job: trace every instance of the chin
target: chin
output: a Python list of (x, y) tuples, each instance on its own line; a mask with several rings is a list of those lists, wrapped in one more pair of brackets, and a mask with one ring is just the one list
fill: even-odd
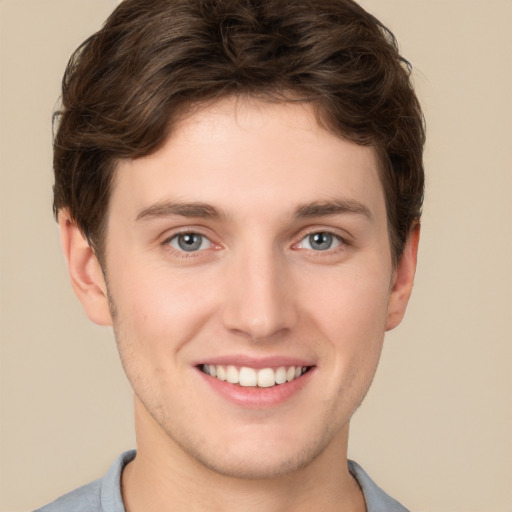
[(243, 454), (238, 456), (222, 457), (209, 457), (204, 454), (193, 454), (197, 460), (210, 470), (220, 475), (233, 478), (253, 480), (274, 479), (290, 475), (308, 466), (319, 454), (313, 451), (309, 451), (305, 450), (293, 455), (276, 452), (274, 449), (274, 454), (270, 454), (264, 450), (250, 456)]
[(232, 436), (230, 441), (221, 446), (217, 445), (214, 449), (207, 449), (207, 445), (195, 446), (182, 446), (193, 458), (205, 467), (220, 475), (234, 478), (258, 480), (285, 477), (301, 470), (312, 464), (324, 451), (328, 444), (333, 441), (333, 433), (326, 431), (306, 434), (303, 430), (295, 439), (290, 436), (276, 436), (272, 439), (268, 437), (264, 438), (261, 434), (248, 439), (243, 437), (237, 442), (236, 436)]

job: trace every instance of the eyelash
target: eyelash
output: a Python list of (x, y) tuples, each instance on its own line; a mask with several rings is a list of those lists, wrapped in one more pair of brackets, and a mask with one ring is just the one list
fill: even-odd
[[(321, 250), (315, 250), (311, 248), (305, 248), (306, 250), (311, 251), (315, 253), (320, 255), (323, 253), (328, 254), (332, 254), (343, 248), (349, 245), (345, 238), (334, 232), (327, 229), (313, 229), (308, 232), (301, 237), (298, 243), (294, 244), (293, 248), (302, 248), (297, 246), (302, 244), (311, 237), (315, 235), (326, 235), (332, 238), (332, 242), (338, 244), (333, 247), (329, 247), (325, 249)], [(309, 244), (311, 245), (310, 241), (309, 239)]]
[[(208, 236), (198, 231), (189, 230), (178, 232), (167, 238), (161, 243), (180, 257), (185, 258), (197, 256), (201, 253), (208, 249), (215, 248), (219, 248)], [(316, 255), (328, 254), (332, 254), (350, 245), (345, 238), (334, 232), (326, 229), (313, 229), (302, 235), (298, 242), (294, 243), (292, 246), (293, 249), (304, 249), (310, 251)], [(182, 248), (173, 246), (171, 242), (175, 241), (179, 244), (179, 238), (188, 235), (201, 237), (201, 243), (198, 249), (189, 251)], [(316, 250), (311, 247), (311, 240), (307, 240), (314, 235), (326, 235), (332, 238), (332, 242), (337, 244), (333, 247), (329, 247), (325, 249)], [(309, 242), (310, 248), (300, 247), (305, 241)], [(202, 247), (205, 242), (209, 244), (207, 248)]]
[[(207, 249), (214, 247), (218, 247), (211, 240), (208, 236), (198, 231), (191, 230), (181, 231), (182, 232), (175, 233), (171, 236), (167, 237), (161, 244), (170, 250), (179, 257), (184, 258), (188, 258), (196, 256), (203, 252)], [(188, 235), (201, 237), (201, 246), (206, 242), (209, 242), (209, 247), (205, 248), (198, 247), (200, 248), (197, 250), (188, 251), (184, 249), (178, 247), (174, 247), (172, 244), (173, 241), (178, 241), (179, 237), (183, 237)]]

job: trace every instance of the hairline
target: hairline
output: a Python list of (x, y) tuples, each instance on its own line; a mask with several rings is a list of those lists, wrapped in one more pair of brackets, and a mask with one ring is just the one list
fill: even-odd
[[(149, 157), (158, 151), (171, 139), (175, 130), (179, 130), (182, 123), (195, 114), (223, 100), (233, 98), (237, 100), (248, 99), (272, 103), (294, 104), (299, 103), (311, 106), (318, 126), (337, 138), (348, 140), (362, 147), (369, 147), (374, 150), (377, 173), (384, 197), (389, 244), (393, 265), (397, 266), (403, 251), (403, 247), (397, 247), (398, 234), (394, 232), (388, 193), (386, 185), (386, 167), (392, 164), (388, 162), (386, 151), (375, 142), (368, 144), (364, 144), (335, 128), (320, 100), (302, 97), (291, 89), (284, 89), (270, 88), (264, 90), (232, 92), (228, 92), (211, 97), (193, 100), (180, 104), (175, 114), (168, 120), (167, 129), (159, 144), (145, 154), (131, 158), (111, 158), (109, 163), (111, 167), (109, 188), (106, 207), (97, 232), (93, 237), (90, 233), (84, 233), (90, 245), (93, 249), (101, 265), (105, 262), (105, 256), (111, 197), (116, 183), (119, 170), (119, 164), (124, 161), (131, 161)], [(413, 219), (409, 227), (410, 232), (419, 222), (419, 217)]]

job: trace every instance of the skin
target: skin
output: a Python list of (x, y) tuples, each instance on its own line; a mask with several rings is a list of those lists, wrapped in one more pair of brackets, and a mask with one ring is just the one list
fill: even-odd
[[(123, 496), (128, 512), (178, 510), (284, 510), (365, 510), (363, 495), (346, 468), (349, 420), (366, 394), (377, 367), (385, 331), (396, 327), (403, 317), (413, 284), (419, 229), (413, 229), (397, 267), (392, 264), (383, 191), (374, 150), (330, 134), (319, 126), (310, 106), (262, 103), (255, 100), (229, 98), (194, 112), (176, 127), (164, 147), (149, 157), (119, 163), (110, 203), (103, 273), (93, 252), (65, 211), (59, 216), (63, 243), (73, 286), (91, 320), (102, 325), (113, 325), (123, 365), (134, 391), (138, 456), (123, 472)], [(301, 390), (274, 406), (247, 407), (229, 400), (210, 386), (197, 368), (197, 362), (222, 357), (292, 357), (307, 361), (311, 369)], [(200, 249), (189, 253), (180, 249), (178, 232), (202, 234)], [(311, 244), (311, 233), (332, 233), (332, 245), (324, 251)]]

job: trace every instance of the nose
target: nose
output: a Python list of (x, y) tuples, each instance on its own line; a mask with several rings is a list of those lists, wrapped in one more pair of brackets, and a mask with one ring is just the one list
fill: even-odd
[(255, 341), (274, 338), (291, 330), (296, 324), (298, 317), (293, 291), (293, 283), (285, 261), (271, 250), (265, 251), (261, 251), (242, 254), (232, 262), (228, 278), (225, 300), (222, 315), (223, 323), (226, 329)]

